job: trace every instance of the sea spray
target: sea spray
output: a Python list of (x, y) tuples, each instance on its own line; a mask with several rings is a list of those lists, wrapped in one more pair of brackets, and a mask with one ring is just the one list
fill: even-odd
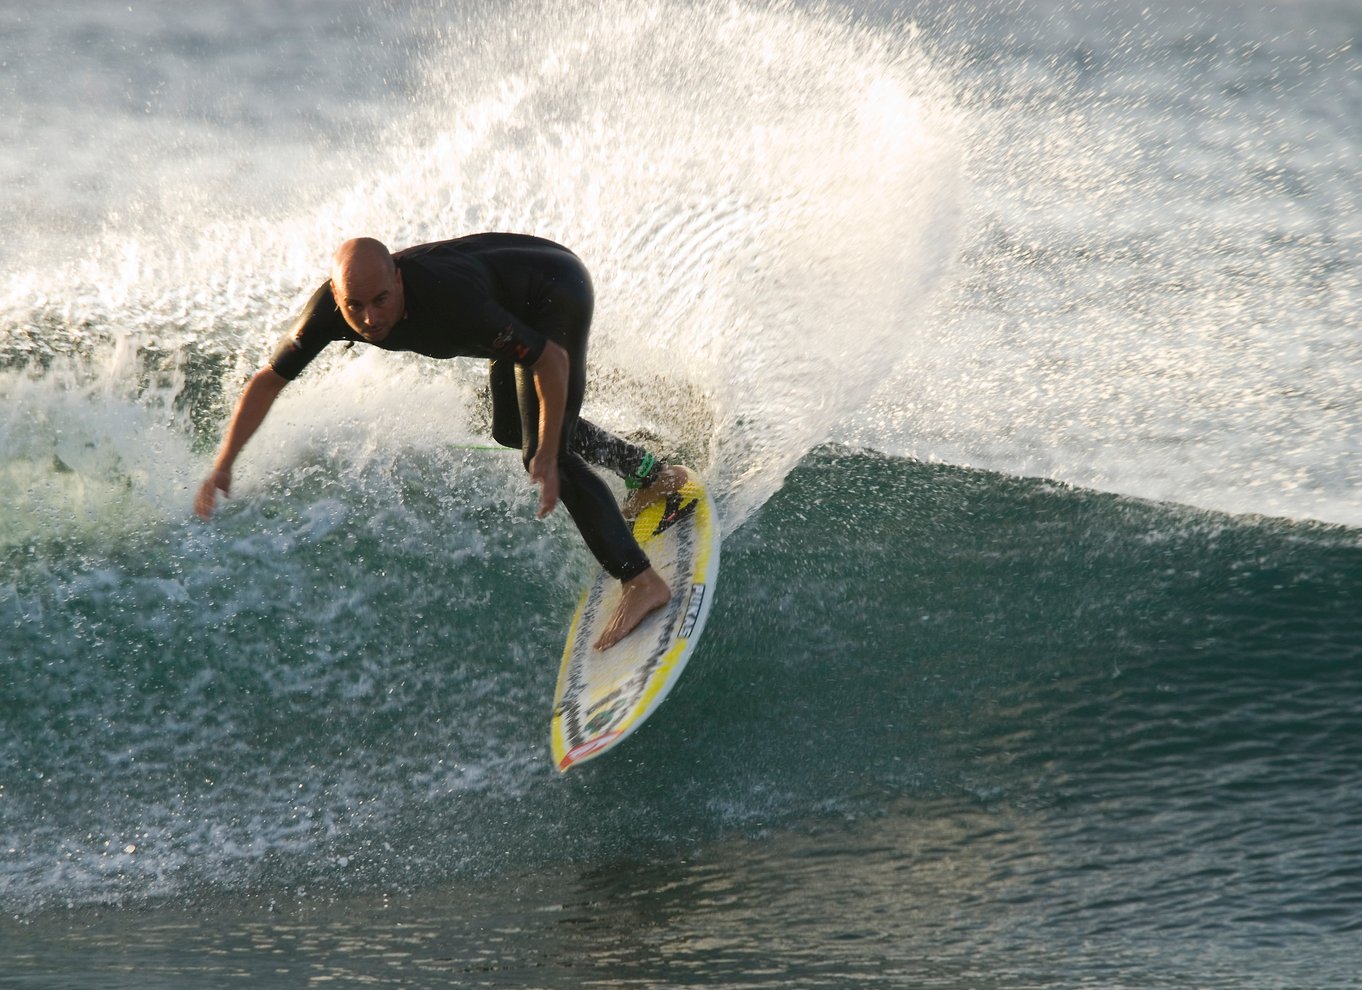
[[(572, 794), (545, 789), (548, 708), (555, 664), (587, 557), (565, 513), (539, 524), (518, 458), (458, 446), (480, 436), (483, 367), (333, 346), (281, 398), (237, 465), (232, 495), (209, 525), (190, 517), (192, 496), (244, 380), (261, 365), (302, 300), (323, 280), (334, 244), (360, 232), (400, 245), (496, 227), (553, 236), (586, 258), (598, 291), (587, 414), (623, 431), (643, 427), (664, 453), (680, 453), (714, 478), (733, 535), (838, 418), (853, 411), (904, 344), (899, 329), (950, 269), (965, 137), (948, 86), (906, 24), (887, 30), (784, 4), (722, 7), (616, 3), (499, 7), (438, 28), (404, 61), (410, 82), (380, 128), (360, 127), (330, 168), (237, 198), (204, 196), (191, 166), (167, 178), (154, 208), (116, 209), (78, 251), (38, 268), (11, 267), (0, 281), (5, 386), (15, 400), (0, 445), (25, 492), (6, 507), (9, 550), (0, 601), (12, 676), (6, 695), (4, 847), (12, 850), (0, 877), (10, 907), (165, 896), (215, 889), (322, 882), (413, 885), (433, 872), (488, 871), (570, 845), (557, 825)], [(533, 827), (517, 836), (491, 826), (520, 812)], [(174, 139), (153, 122), (144, 131), (149, 151)], [(231, 154), (263, 160), (275, 149), (246, 143)], [(611, 827), (590, 844), (609, 849), (628, 837)], [(713, 832), (708, 812), (685, 829)]]

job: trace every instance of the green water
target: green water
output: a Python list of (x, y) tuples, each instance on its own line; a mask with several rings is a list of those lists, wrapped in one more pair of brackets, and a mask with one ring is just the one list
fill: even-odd
[[(548, 577), (583, 564), (569, 531), (521, 532), (497, 509), (457, 514), (466, 543), (508, 534), (495, 557), (431, 547), (451, 513), (439, 500), (393, 494), (378, 511), (265, 515), (245, 506), (213, 532), (173, 531), (181, 545), (126, 547), (95, 576), (74, 558), (64, 579), (44, 570), (50, 591), (8, 601), (10, 637), (32, 628), (14, 609), (70, 616), (65, 634), (45, 644), (33, 633), (5, 699), (6, 761), (22, 770), (5, 788), (10, 902), (27, 905), (5, 927), (22, 973), (72, 972), (111, 986), (163, 968), (212, 981), (327, 974), (432, 987), (451, 974), (475, 985), (618, 981), (649, 985), (820, 985), (823, 979), (948, 986), (1099, 985), (1241, 985), (1263, 954), (1287, 977), (1312, 959), (1313, 986), (1347, 986), (1358, 919), (1354, 882), (1362, 805), (1349, 782), (1358, 754), (1361, 550), (1348, 528), (1230, 517), (832, 448), (810, 455), (762, 511), (726, 543), (721, 593), (693, 667), (648, 725), (614, 754), (561, 778), (547, 759), (548, 705), (569, 599)], [(149, 598), (169, 580), (184, 587), (180, 602)], [(532, 618), (497, 618), (515, 605)]]

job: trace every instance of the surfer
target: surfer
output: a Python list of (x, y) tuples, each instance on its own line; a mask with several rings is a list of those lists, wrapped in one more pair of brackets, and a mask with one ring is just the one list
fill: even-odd
[(582, 262), (565, 247), (530, 235), (486, 233), (412, 247), (393, 254), (379, 241), (362, 237), (344, 242), (333, 256), (330, 280), (316, 290), (265, 366), (248, 381), (236, 405), (212, 469), (198, 490), (194, 510), (204, 520), (213, 515), (219, 491), (229, 495), (234, 462), (284, 387), (332, 341), (364, 342), (388, 350), (411, 351), (436, 358), (476, 356), (490, 359), (493, 438), (505, 447), (519, 448), (531, 481), (539, 486), (538, 518), (547, 516), (561, 499), (602, 569), (623, 583), (621, 601), (595, 646), (602, 650), (619, 641), (670, 599), (670, 589), (639, 546), (609, 488), (586, 462), (616, 471), (632, 492), (626, 506), (632, 513), (651, 500), (675, 490), (686, 480), (685, 468), (663, 464), (646, 451), (578, 417), (586, 382), (586, 349), (595, 300), (590, 277)]

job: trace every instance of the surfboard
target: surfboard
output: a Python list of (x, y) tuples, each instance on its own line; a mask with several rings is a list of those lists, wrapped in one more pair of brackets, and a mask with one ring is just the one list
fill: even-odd
[(667, 696), (677, 682), (701, 634), (713, 600), (720, 555), (720, 528), (713, 502), (700, 477), (694, 471), (679, 491), (649, 504), (632, 522), (634, 536), (673, 591), (669, 603), (645, 619), (634, 631), (606, 651), (592, 648), (620, 598), (620, 582), (599, 570), (582, 597), (574, 614), (561, 662), (551, 722), (551, 753), (559, 772), (605, 753), (637, 729)]

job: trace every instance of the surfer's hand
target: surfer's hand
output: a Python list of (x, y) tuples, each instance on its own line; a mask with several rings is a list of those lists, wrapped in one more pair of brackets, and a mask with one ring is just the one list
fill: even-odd
[(542, 519), (551, 513), (556, 506), (559, 498), (560, 481), (556, 455), (546, 456), (546, 452), (541, 448), (532, 459), (529, 466), (530, 479), (540, 487), (540, 500), (536, 518)]
[(217, 493), (220, 489), (225, 496), (229, 494), (231, 482), (231, 471), (222, 469), (217, 469), (204, 479), (200, 486), (195, 501), (194, 510), (200, 518), (206, 520), (210, 518), (214, 511), (216, 504)]

